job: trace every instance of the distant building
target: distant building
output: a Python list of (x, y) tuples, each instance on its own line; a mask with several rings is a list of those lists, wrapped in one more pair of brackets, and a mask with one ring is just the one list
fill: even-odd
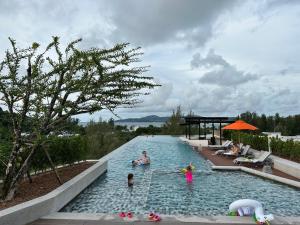
[(135, 131), (140, 127), (136, 125), (133, 125), (129, 127), (129, 130), (131, 131)]
[(66, 132), (62, 132), (62, 133), (57, 135), (57, 137), (66, 137), (79, 136), (79, 134), (73, 134)]
[(23, 132), (25, 133), (21, 133), (22, 138), (23, 137), (27, 137), (30, 136), (30, 133), (29, 133)]
[(283, 136), (282, 137), (281, 132), (262, 132), (262, 133), (267, 135), (267, 136), (271, 138), (274, 137), (279, 139), (283, 141), (291, 140), (296, 141), (300, 141), (300, 135), (292, 136)]
[(281, 136), (281, 132), (261, 132), (264, 134), (268, 136), (269, 137), (274, 137), (277, 138), (275, 137), (280, 138)]

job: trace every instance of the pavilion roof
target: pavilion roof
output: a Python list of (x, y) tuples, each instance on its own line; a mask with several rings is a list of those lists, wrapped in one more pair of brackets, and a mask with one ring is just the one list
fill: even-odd
[(182, 117), (181, 121), (181, 125), (191, 124), (208, 123), (231, 123), (236, 121), (236, 118), (234, 117), (207, 117), (195, 115), (191, 116), (186, 116)]

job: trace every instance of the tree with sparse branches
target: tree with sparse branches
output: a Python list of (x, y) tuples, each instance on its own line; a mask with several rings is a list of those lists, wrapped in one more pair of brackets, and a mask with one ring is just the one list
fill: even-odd
[[(53, 37), (51, 42), (43, 51), (38, 43), (33, 43), (31, 47), (23, 49), (18, 48), (15, 40), (9, 38), (12, 49), (6, 51), (4, 58), (0, 63), (0, 102), (7, 108), (12, 125), (13, 146), (7, 164), (6, 173), (2, 190), (2, 199), (9, 200), (13, 198), (20, 182), (26, 173), (29, 175), (30, 164), (35, 153), (41, 149), (47, 144), (47, 135), (60, 130), (64, 122), (73, 116), (85, 113), (91, 113), (105, 109), (113, 111), (118, 107), (131, 107), (141, 101), (140, 95), (150, 94), (146, 91), (160, 85), (155, 84), (152, 77), (144, 75), (148, 67), (135, 67), (131, 65), (140, 61), (140, 48), (129, 48), (128, 44), (118, 44), (111, 48), (107, 49), (92, 48), (88, 50), (81, 50), (77, 46), (81, 39), (71, 42), (62, 52), (58, 37)], [(29, 118), (31, 122), (31, 131), (29, 135), (21, 135), (24, 131), (24, 125)]]
[(184, 127), (180, 125), (181, 120), (183, 116), (181, 109), (181, 106), (177, 106), (176, 110), (173, 110), (171, 117), (166, 122), (162, 128), (162, 132), (165, 134), (177, 135), (181, 135), (184, 134)]

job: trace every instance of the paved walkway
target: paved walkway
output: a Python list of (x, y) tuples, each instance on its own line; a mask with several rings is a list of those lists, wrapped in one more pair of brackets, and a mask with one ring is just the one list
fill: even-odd
[[(192, 223), (182, 222), (167, 221), (155, 222), (140, 221), (130, 222), (125, 221), (127, 222), (122, 221), (118, 222), (112, 221), (104, 221), (84, 220), (50, 220), (40, 219), (28, 225), (122, 225), (126, 224), (131, 225), (149, 225), (153, 224), (162, 225), (185, 225), (190, 224)], [(205, 223), (200, 222), (199, 224), (198, 222), (193, 224), (202, 225), (229, 225), (231, 224), (219, 223)], [(254, 221), (253, 223), (234, 223), (234, 225), (255, 225)]]
[[(171, 224), (178, 225), (190, 224), (205, 225), (229, 225), (233, 224), (238, 225), (252, 225), (255, 223), (251, 217), (239, 217), (217, 216), (205, 216), (201, 217), (195, 216), (181, 216), (161, 215), (163, 221), (157, 222), (148, 221), (146, 215), (135, 215), (132, 219), (126, 218), (121, 218), (117, 215), (101, 214), (75, 213), (54, 213), (27, 225), (117, 225), (125, 224), (136, 225), (166, 224), (171, 225)], [(282, 224), (282, 219), (276, 218), (279, 223)], [(294, 222), (294, 219), (288, 222)]]
[[(149, 225), (153, 224), (162, 225), (188, 225), (186, 224), (194, 225), (192, 224), (199, 225), (255, 225), (255, 223), (251, 217), (239, 217), (217, 216), (195, 217), (185, 217), (177, 218), (173, 217), (165, 216), (162, 221), (158, 222), (147, 221), (146, 219), (141, 217), (125, 220), (119, 218), (115, 216), (111, 216), (108, 219), (107, 216), (100, 216), (100, 218), (96, 218), (95, 214), (85, 214), (84, 216), (71, 214), (64, 219), (63, 218), (65, 215), (62, 216), (55, 213), (53, 218), (49, 217), (49, 218), (40, 219), (34, 222), (26, 225), (122, 225), (126, 224), (131, 225)], [(300, 217), (276, 217), (271, 223), (273, 225), (300, 225)]]

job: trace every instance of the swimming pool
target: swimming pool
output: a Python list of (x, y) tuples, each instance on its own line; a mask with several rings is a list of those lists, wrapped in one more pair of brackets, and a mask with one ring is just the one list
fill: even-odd
[[(180, 141), (177, 137), (165, 136), (141, 136), (123, 146), (120, 151), (116, 152), (108, 162), (108, 171), (87, 188), (60, 211), (65, 212), (106, 213), (116, 213), (122, 211), (129, 211), (139, 214), (143, 214), (153, 211), (163, 214), (176, 215), (225, 215), (228, 211), (228, 205), (235, 200), (242, 198), (251, 198), (262, 202), (267, 212), (283, 216), (300, 216), (300, 191), (290, 187), (241, 172), (227, 171), (212, 171), (208, 162), (188, 145)], [(197, 171), (194, 174), (194, 180), (192, 184), (187, 184), (183, 175), (177, 172), (178, 168), (183, 168), (190, 162), (194, 163)], [(147, 150), (151, 160), (151, 166), (131, 167), (131, 161), (140, 156), (143, 150)], [(127, 173), (133, 173), (135, 184), (131, 189), (127, 185)]]

